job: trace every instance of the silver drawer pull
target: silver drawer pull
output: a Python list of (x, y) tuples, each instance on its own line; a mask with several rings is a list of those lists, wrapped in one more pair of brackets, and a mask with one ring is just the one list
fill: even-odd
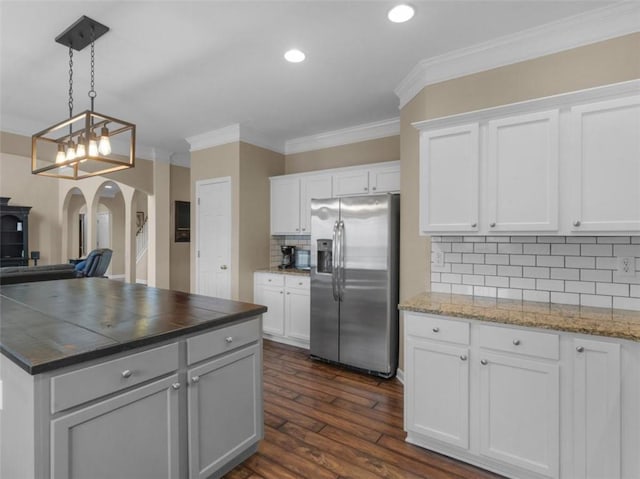
[(233, 342), (233, 337), (230, 336), (225, 338), (225, 342), (229, 344)]
[(129, 369), (125, 370), (121, 373), (122, 378), (126, 378), (124, 379), (131, 377), (132, 373)]
[(200, 379), (200, 377), (198, 376), (193, 376), (191, 379), (192, 383), (198, 383)]
[(179, 390), (181, 385), (179, 385), (181, 384), (176, 382), (171, 385), (172, 389), (177, 390)]
[(483, 359), (480, 361), (482, 365), (487, 365), (488, 363), (489, 362), (485, 359)]
[(517, 346), (521, 344), (519, 343), (521, 343), (519, 339), (514, 339), (513, 342), (514, 345)]
[(433, 329), (432, 327), (432, 331), (435, 333), (438, 333), (439, 331), (439, 327), (435, 327)]
[(576, 351), (580, 353), (582, 353), (584, 351), (584, 347), (582, 346), (578, 346), (577, 348), (576, 346)]
[(582, 223), (578, 220), (577, 220), (573, 222), (573, 226), (575, 227), (579, 227), (581, 224)]
[(303, 282), (299, 282), (298, 284), (302, 286), (303, 284)]
[(467, 356), (465, 355), (460, 355), (460, 359), (463, 361), (466, 361), (467, 360)]
[(290, 292), (285, 293), (288, 295), (290, 295)]

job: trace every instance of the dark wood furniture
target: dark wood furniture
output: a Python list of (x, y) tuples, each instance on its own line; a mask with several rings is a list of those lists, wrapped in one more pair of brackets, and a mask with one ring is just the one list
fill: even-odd
[(8, 205), (10, 198), (6, 197), (0, 197), (0, 267), (13, 266), (28, 266), (29, 257), (28, 246), (28, 218), (31, 207), (29, 206)]

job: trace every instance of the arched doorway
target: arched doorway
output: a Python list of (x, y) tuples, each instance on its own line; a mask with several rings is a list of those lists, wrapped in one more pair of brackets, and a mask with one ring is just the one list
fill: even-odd
[(114, 182), (109, 181), (102, 184), (97, 192), (96, 229), (96, 246), (99, 248), (108, 248), (113, 251), (111, 261), (106, 274), (111, 278), (119, 278), (124, 279), (125, 273), (125, 203), (123, 195), (118, 185)]
[(63, 248), (63, 259), (75, 259), (85, 257), (88, 252), (86, 224), (86, 216), (87, 204), (86, 199), (82, 191), (78, 188), (72, 188), (67, 193), (63, 205), (63, 214), (65, 215), (67, 240)]

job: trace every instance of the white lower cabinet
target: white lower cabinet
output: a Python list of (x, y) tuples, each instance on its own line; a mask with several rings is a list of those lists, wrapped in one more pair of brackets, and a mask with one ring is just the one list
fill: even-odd
[(254, 274), (254, 303), (267, 306), (268, 310), (263, 316), (263, 332), (269, 339), (306, 348), (308, 349), (310, 337), (310, 280), (309, 276), (258, 272)]
[(411, 312), (404, 312), (405, 346), (405, 427), (409, 442), (514, 478), (609, 479), (634, 479), (640, 476), (640, 342), (504, 325)]

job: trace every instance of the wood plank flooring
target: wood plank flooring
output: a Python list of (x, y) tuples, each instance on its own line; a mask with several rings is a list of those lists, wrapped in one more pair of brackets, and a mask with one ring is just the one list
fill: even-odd
[(362, 479), (375, 478), (396, 479), (496, 479), (500, 476), (411, 445), (404, 441), (403, 420), (403, 386), (397, 379), (383, 380), (308, 359), (308, 351), (279, 343), (264, 340), (264, 384), (265, 438), (261, 443), (258, 452), (225, 476), (228, 479)]

